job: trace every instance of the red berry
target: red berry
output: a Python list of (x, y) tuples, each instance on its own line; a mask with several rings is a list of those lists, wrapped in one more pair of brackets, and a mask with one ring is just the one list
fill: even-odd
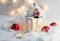
[(57, 23), (53, 22), (49, 25), (52, 26), (56, 26), (56, 24)]
[(11, 29), (16, 31), (20, 29), (19, 25), (17, 24), (12, 24)]
[(43, 26), (41, 30), (41, 31), (48, 32), (50, 28), (47, 26)]

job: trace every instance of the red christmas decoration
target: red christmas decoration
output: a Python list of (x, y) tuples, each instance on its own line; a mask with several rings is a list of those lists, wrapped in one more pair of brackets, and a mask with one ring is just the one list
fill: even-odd
[(42, 27), (41, 31), (48, 32), (50, 28), (47, 26), (43, 26), (45, 27)]
[(15, 24), (17, 23), (13, 24), (12, 23), (11, 29), (16, 31), (20, 30), (20, 28), (19, 24)]
[(36, 8), (33, 13), (33, 17), (35, 18), (39, 18), (40, 13), (38, 9)]
[(49, 25), (52, 26), (56, 26), (56, 24), (57, 23), (53, 22)]

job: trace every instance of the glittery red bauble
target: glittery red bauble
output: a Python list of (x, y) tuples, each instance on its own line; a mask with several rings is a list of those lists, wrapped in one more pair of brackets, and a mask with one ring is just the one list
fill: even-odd
[(11, 29), (16, 31), (19, 30), (20, 30), (20, 28), (19, 24), (12, 24)]
[(41, 31), (48, 32), (50, 28), (47, 26), (43, 26), (41, 30)]
[(56, 24), (57, 23), (53, 22), (49, 25), (52, 26), (56, 26)]

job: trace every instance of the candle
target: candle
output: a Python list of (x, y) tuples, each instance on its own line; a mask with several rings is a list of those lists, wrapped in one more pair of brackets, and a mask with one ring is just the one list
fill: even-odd
[(36, 27), (36, 19), (33, 19), (33, 30), (35, 33), (37, 28)]

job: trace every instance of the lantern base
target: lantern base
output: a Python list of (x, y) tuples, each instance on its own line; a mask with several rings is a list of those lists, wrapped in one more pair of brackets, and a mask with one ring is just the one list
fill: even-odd
[(39, 16), (34, 16), (34, 18), (39, 18)]

